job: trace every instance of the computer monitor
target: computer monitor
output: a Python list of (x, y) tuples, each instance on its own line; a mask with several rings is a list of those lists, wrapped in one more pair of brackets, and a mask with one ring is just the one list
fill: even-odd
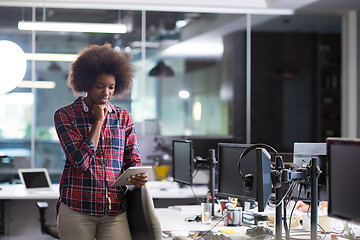
[(217, 150), (219, 142), (220, 143), (241, 143), (241, 141), (239, 138), (214, 136), (187, 136), (183, 139), (192, 141), (194, 153), (194, 157), (199, 157), (205, 159), (209, 157), (209, 149), (213, 149)]
[(360, 166), (360, 139), (329, 138), (326, 139), (329, 163), (328, 186), (328, 216), (335, 217), (360, 224), (360, 206), (359, 202), (360, 196), (360, 192), (357, 184), (360, 182), (360, 176), (359, 172)]
[(257, 175), (256, 181), (257, 193), (256, 201), (258, 202), (258, 211), (264, 211), (267, 204), (268, 204), (272, 191), (271, 167), (271, 156), (265, 149), (261, 148), (257, 148), (255, 149), (256, 153)]
[(239, 144), (219, 143), (218, 148), (218, 163), (219, 167), (218, 178), (218, 194), (219, 196), (239, 198), (245, 201), (249, 200), (258, 202), (258, 211), (264, 211), (271, 194), (272, 189), (271, 186), (271, 155), (264, 149), (259, 148), (249, 152), (241, 160), (240, 168), (243, 176), (247, 174), (253, 174), (253, 183), (252, 187), (249, 191), (245, 189), (245, 184), (243, 179), (240, 175), (238, 169), (238, 162), (242, 153), (252, 145), (246, 144)]
[(173, 161), (173, 181), (181, 183), (181, 184), (192, 185), (193, 181), (192, 177), (193, 167), (193, 156), (192, 141), (186, 140), (173, 140), (173, 153), (172, 157)]
[[(323, 201), (327, 201), (327, 185), (328, 165), (327, 148), (325, 142), (321, 143), (307, 142), (294, 142), (293, 163), (292, 167), (296, 168), (310, 166), (312, 156), (318, 158), (318, 166), (321, 172), (318, 178), (318, 196), (319, 200)], [(304, 201), (310, 201), (311, 197), (311, 181), (302, 181), (302, 188), (300, 194), (297, 187), (292, 193), (292, 197), (296, 199), (300, 199)]]

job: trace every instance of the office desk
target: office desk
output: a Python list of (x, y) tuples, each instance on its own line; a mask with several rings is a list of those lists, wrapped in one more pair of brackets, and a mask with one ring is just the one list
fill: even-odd
[(200, 206), (197, 206), (197, 208), (195, 207), (191, 207), (180, 210), (176, 208), (159, 208), (155, 209), (157, 215), (160, 221), (162, 231), (168, 231), (177, 236), (188, 236), (189, 232), (192, 236), (196, 231), (207, 231), (211, 229), (216, 232), (223, 230), (232, 230), (235, 234), (225, 234), (235, 240), (242, 239), (249, 239), (245, 234), (247, 227), (243, 226), (225, 226), (221, 220), (219, 219), (212, 220), (211, 224), (204, 224), (200, 222), (188, 222), (183, 219), (190, 217), (200, 214)]
[[(25, 235), (27, 240), (48, 240), (53, 239), (49, 236), (42, 234), (39, 219), (39, 211), (36, 205), (36, 201), (48, 201), (49, 207), (46, 213), (46, 218), (47, 224), (56, 224), (56, 202), (58, 198), (58, 194), (59, 184), (52, 184), (53, 192), (38, 192), (40, 193), (26, 191), (23, 185), (19, 184), (0, 184), (0, 212), (3, 217), (3, 221), (0, 221), (0, 239), (14, 240), (23, 239)], [(147, 183), (155, 203), (158, 205), (172, 205), (194, 203), (198, 204), (198, 200), (194, 198), (191, 188), (187, 186), (182, 188), (175, 182), (169, 182), (151, 181)], [(202, 186), (193, 188), (194, 193), (199, 197), (205, 196), (208, 190), (207, 187)]]
[(36, 205), (36, 202), (41, 201), (45, 201), (49, 203), (49, 208), (46, 212), (46, 219), (48, 224), (56, 224), (56, 213), (55, 208), (58, 197), (58, 191), (59, 185), (57, 184), (52, 185), (52, 191), (28, 192), (22, 184), (14, 184), (8, 185), (2, 184), (0, 187), (0, 210), (3, 217), (1, 228), (2, 239), (12, 239), (10, 240), (24, 239), (24, 235), (28, 240), (52, 239), (51, 237), (42, 234), (39, 219), (40, 218), (39, 211)]
[[(212, 220), (211, 224), (203, 224), (200, 222), (189, 222), (185, 221), (185, 218), (193, 217), (195, 215), (200, 215), (200, 206), (176, 206), (172, 208), (160, 208), (154, 209), (159, 219), (161, 225), (162, 231), (171, 232), (174, 236), (166, 239), (171, 239), (175, 236), (185, 236), (192, 235), (196, 232), (201, 231), (207, 231), (211, 229), (213, 231), (222, 233), (234, 240), (240, 240), (249, 239), (249, 237), (245, 235), (246, 231), (249, 227), (247, 226), (225, 226), (222, 221), (218, 218)], [(310, 239), (310, 231), (305, 231), (300, 227), (292, 227), (290, 234), (291, 237), (301, 239)], [(331, 233), (327, 233), (324, 239), (324, 234), (317, 233), (322, 239), (329, 240), (331, 239)], [(225, 230), (233, 232), (230, 235), (229, 232), (221, 232)], [(268, 227), (273, 230), (274, 235), (275, 233), (275, 229), (271, 227)], [(282, 230), (283, 235), (285, 235), (285, 229)], [(191, 239), (189, 236), (185, 239)]]
[[(188, 199), (196, 197), (200, 198), (206, 196), (208, 189), (206, 186), (193, 186), (192, 189), (188, 186), (183, 187), (179, 187), (179, 184), (172, 182), (152, 181), (148, 181), (147, 186), (151, 192), (151, 196), (155, 199)], [(43, 199), (57, 199), (58, 197), (59, 184), (51, 184), (52, 191), (28, 192), (22, 184), (0, 184), (0, 200), (15, 200)]]
[(2, 184), (4, 185), (0, 185), (0, 200), (27, 200), (36, 199), (34, 200), (42, 199), (46, 199), (50, 200), (53, 199), (57, 199), (58, 197), (59, 184), (55, 184), (51, 185), (52, 191), (29, 192), (28, 192), (22, 184), (12, 184), (8, 185), (6, 184)]

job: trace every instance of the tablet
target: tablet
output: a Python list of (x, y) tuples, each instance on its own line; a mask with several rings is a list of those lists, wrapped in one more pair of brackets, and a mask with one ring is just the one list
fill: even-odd
[(119, 186), (132, 185), (132, 183), (128, 182), (128, 180), (127, 179), (133, 175), (136, 175), (142, 173), (147, 173), (153, 167), (149, 166), (141, 166), (139, 167), (129, 167), (123, 174), (118, 177), (116, 181), (111, 185), (114, 186)]

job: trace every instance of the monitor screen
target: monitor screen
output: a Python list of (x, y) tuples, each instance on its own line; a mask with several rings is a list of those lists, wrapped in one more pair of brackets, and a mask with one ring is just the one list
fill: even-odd
[(188, 185), (192, 185), (192, 180), (193, 162), (193, 158), (192, 141), (186, 140), (173, 140), (173, 181)]
[(48, 185), (45, 174), (40, 172), (36, 172), (32, 173), (28, 172), (23, 174), (25, 183), (26, 183), (26, 187), (29, 188), (47, 187), (48, 187)]
[(247, 153), (241, 160), (240, 168), (243, 176), (249, 174), (253, 175), (253, 181), (251, 190), (246, 191), (244, 181), (240, 175), (238, 169), (238, 162), (241, 155), (246, 149), (253, 145), (243, 144), (233, 144), (219, 143), (218, 150), (219, 170), (218, 177), (219, 175), (218, 196), (235, 197), (243, 200), (258, 201), (258, 211), (262, 212), (265, 208), (272, 192), (271, 171), (271, 156), (265, 149), (257, 148)]
[(26, 168), (24, 169), (18, 169), (19, 176), (22, 182), (27, 190), (50, 190), (51, 188), (51, 182), (48, 173), (47, 169), (43, 168)]
[(271, 156), (265, 149), (261, 148), (256, 148), (256, 164), (257, 176), (256, 180), (257, 192), (256, 200), (258, 203), (258, 211), (263, 212), (270, 198), (272, 191), (271, 167)]
[(360, 224), (360, 206), (359, 202), (360, 196), (360, 192), (357, 185), (360, 181), (360, 176), (359, 172), (360, 166), (360, 139), (329, 138), (326, 140), (327, 144), (327, 148), (329, 163), (329, 172), (328, 176), (329, 180), (328, 187), (328, 202), (329, 200), (328, 212), (329, 216), (335, 217), (354, 222)]
[[(239, 173), (237, 167), (239, 158), (243, 151), (252, 145), (244, 144), (219, 143), (218, 148), (218, 165), (219, 169), (218, 176), (218, 195), (226, 197), (246, 198), (250, 198), (255, 201), (256, 195), (255, 191), (246, 192), (244, 186), (244, 182)], [(243, 158), (241, 164), (241, 169), (243, 174), (251, 172), (257, 174), (253, 171), (256, 169), (255, 153), (256, 152), (252, 151)], [(256, 179), (256, 176), (253, 177)]]

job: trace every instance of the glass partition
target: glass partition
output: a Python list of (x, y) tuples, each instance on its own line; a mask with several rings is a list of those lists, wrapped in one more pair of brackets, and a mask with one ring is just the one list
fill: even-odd
[[(134, 86), (130, 94), (112, 99), (112, 103), (128, 109), (133, 115), (144, 161), (148, 162), (148, 155), (153, 155), (153, 140), (173, 136), (231, 136), (246, 142), (249, 128), (251, 143), (260, 142), (269, 144), (280, 150), (290, 150), (294, 141), (324, 141), (325, 136), (340, 136), (340, 110), (341, 18), (337, 16), (296, 15), (292, 16), (254, 15), (204, 13), (167, 12), (88, 9), (40, 9), (13, 7), (0, 7), (0, 40), (10, 40), (16, 42), (28, 54), (27, 71), (23, 82), (11, 92), (0, 95), (0, 153), (14, 158), (16, 167), (47, 167), (54, 181), (58, 180), (65, 159), (57, 138), (53, 124), (53, 113), (60, 107), (72, 102), (76, 97), (66, 85), (68, 69), (77, 52), (90, 44), (111, 43), (115, 49), (131, 54), (135, 69)], [(128, 26), (125, 34), (28, 31), (21, 31), (16, 28), (19, 20), (40, 21), (57, 21), (115, 23), (120, 22)], [(62, 60), (57, 55), (41, 60), (34, 58), (44, 53), (61, 54)], [(247, 88), (251, 84), (251, 97), (249, 102)], [(251, 70), (250, 79), (246, 72), (249, 65)], [(248, 19), (252, 28), (247, 31)]]

